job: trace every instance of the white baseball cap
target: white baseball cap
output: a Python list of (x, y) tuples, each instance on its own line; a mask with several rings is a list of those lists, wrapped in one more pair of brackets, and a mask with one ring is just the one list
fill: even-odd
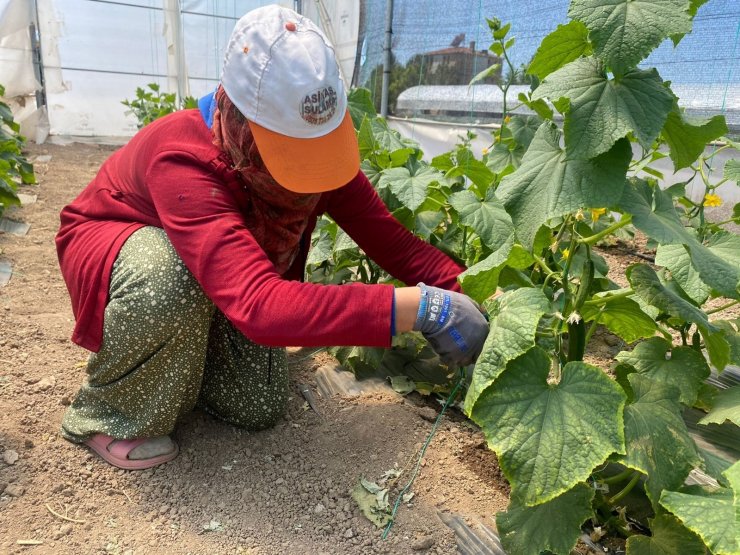
[(237, 22), (227, 47), (221, 79), (221, 83), (227, 95), (248, 121), (257, 147), (268, 170), (279, 184), (294, 192), (313, 193), (336, 189), (350, 182), (359, 172), (359, 152), (356, 135), (347, 108), (347, 96), (333, 48), (321, 30), (310, 20), (289, 9), (274, 4), (250, 11)]

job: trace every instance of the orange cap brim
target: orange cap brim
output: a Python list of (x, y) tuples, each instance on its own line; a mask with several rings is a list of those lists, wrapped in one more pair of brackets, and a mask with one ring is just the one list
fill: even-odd
[(318, 193), (339, 188), (350, 182), (358, 173), (360, 164), (358, 142), (348, 110), (342, 122), (336, 129), (324, 136), (308, 139), (290, 137), (267, 129), (253, 122), (248, 120), (257, 148), (266, 167), (274, 179), (285, 188), (298, 193)]

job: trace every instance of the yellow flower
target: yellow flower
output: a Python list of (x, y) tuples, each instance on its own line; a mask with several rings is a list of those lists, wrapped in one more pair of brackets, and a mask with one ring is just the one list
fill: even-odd
[(489, 149), (487, 148), (483, 148), (482, 151), (482, 153), (484, 156), (488, 154), (489, 153)]
[(508, 124), (509, 122), (510, 124), (511, 118), (510, 116), (506, 116), (504, 119), (504, 123)]
[(704, 200), (704, 206), (709, 207), (717, 207), (721, 206), (723, 201), (720, 196), (715, 194), (710, 193), (705, 195)]
[(582, 209), (578, 209), (578, 210), (575, 215), (576, 222), (577, 221), (583, 221), (584, 219), (584, 213)]
[(596, 208), (590, 210), (591, 214), (592, 221), (595, 222), (598, 220), (600, 216), (606, 213), (606, 208)]
[(562, 252), (563, 258), (567, 260), (569, 258), (570, 254), (570, 252), (568, 248), (566, 248), (562, 250)]

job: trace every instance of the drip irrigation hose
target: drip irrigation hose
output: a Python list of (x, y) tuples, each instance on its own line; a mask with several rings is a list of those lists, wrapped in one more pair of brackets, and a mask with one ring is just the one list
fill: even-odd
[(455, 399), (465, 376), (464, 368), (460, 368), (458, 379), (450, 394), (434, 422), (425, 442), (419, 452), (416, 464), (409, 480), (401, 491), (399, 492), (390, 515), (390, 519), (383, 532), (382, 539), (386, 539), (394, 523), (397, 512), (403, 499), (404, 494), (409, 490), (415, 480), (425, 453), (437, 429), (445, 412)]

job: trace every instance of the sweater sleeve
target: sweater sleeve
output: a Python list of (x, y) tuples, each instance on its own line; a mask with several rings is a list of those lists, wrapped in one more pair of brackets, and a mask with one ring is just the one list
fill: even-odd
[(275, 270), (273, 265), (247, 228), (234, 196), (212, 171), (185, 152), (166, 152), (160, 154), (151, 162), (146, 179), (163, 227), (178, 254), (211, 300), (244, 335), (256, 343), (274, 346), (313, 346), (346, 345), (388, 347), (391, 341), (390, 326), (394, 291), (392, 286), (356, 284), (340, 285), (321, 285), (285, 280)]
[(356, 178), (346, 186), (331, 193), (327, 211), (332, 218), (350, 235), (369, 257), (395, 278), (409, 285), (413, 285), (422, 281), (430, 285), (460, 292), (457, 276), (466, 269), (459, 265), (439, 250), (415, 236), (391, 215), (365, 175), (360, 171)]

